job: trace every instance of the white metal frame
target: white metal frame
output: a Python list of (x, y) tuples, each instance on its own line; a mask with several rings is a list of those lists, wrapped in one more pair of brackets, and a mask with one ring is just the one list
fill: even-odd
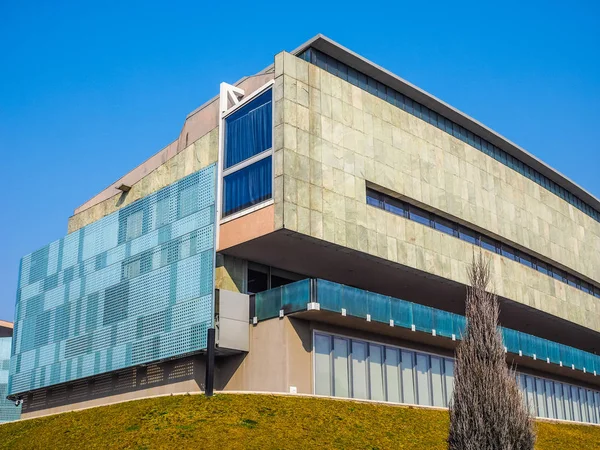
[[(225, 119), (234, 112), (269, 89), (274, 85), (274, 80), (270, 80), (258, 89), (248, 95), (241, 89), (226, 83), (221, 83), (220, 88), (219, 113), (219, 137), (217, 186), (216, 205), (217, 231), (216, 241), (218, 247), (219, 237), (219, 224), (227, 222), (267, 206), (273, 203), (273, 198), (272, 198), (248, 208), (223, 218), (222, 213), (223, 183), (223, 178), (228, 175), (263, 159), (273, 155), (273, 145), (268, 149), (254, 156), (231, 167), (224, 169), (224, 141)], [(273, 111), (272, 118), (272, 144), (274, 144), (274, 98), (272, 104)], [(274, 164), (272, 164), (272, 186), (274, 183)], [(229, 106), (231, 101), (232, 106)]]

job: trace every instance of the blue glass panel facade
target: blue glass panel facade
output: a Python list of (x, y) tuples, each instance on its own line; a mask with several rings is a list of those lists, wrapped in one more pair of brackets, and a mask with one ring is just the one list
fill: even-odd
[(272, 148), (272, 132), (273, 126), (272, 109), (272, 90), (270, 89), (264, 93), (241, 107), (225, 119), (225, 155), (224, 168), (228, 168), (266, 150)]
[(206, 349), (206, 331), (214, 322), (214, 285), (216, 165), (212, 165), (125, 207), (22, 258), (15, 314), (14, 344), (10, 367), (9, 394), (20, 393), (119, 369)]
[(14, 402), (6, 399), (8, 392), (8, 387), (9, 371), (11, 352), (11, 347), (12, 337), (4, 337), (0, 339), (0, 423), (17, 420), (20, 418), (21, 410), (21, 404), (17, 407)]

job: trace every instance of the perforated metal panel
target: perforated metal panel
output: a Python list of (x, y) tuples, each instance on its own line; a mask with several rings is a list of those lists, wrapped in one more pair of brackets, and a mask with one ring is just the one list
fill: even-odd
[(22, 259), (15, 315), (14, 344), (10, 367), (9, 394), (20, 393), (106, 372), (206, 349), (206, 333), (214, 319), (215, 189), (216, 169), (212, 165), (52, 243)]
[(20, 417), (22, 406), (15, 406), (15, 403), (6, 399), (8, 392), (9, 366), (10, 362), (12, 337), (0, 338), (0, 423), (4, 422), (18, 420)]

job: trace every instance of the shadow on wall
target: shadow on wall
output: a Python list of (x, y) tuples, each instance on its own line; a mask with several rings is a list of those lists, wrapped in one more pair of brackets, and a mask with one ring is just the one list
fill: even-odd
[[(80, 403), (106, 398), (106, 402), (124, 401), (139, 397), (172, 393), (191, 392), (200, 392), (204, 390), (205, 376), (205, 356), (201, 354), (180, 359), (125, 369), (70, 383), (31, 392), (24, 397), (22, 413), (27, 414), (51, 408), (59, 408), (67, 405), (69, 409), (90, 406)], [(223, 390), (240, 366), (246, 357), (245, 353), (216, 358), (215, 385), (215, 390)]]

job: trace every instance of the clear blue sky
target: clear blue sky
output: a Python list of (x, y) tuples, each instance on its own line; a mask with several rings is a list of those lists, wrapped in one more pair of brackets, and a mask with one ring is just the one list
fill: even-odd
[(597, 1), (547, 1), (459, 2), (438, 1), (412, 2), (278, 2), (271, 5), (248, 2), (112, 2), (0, 1), (0, 298), (0, 319), (12, 320), (20, 257), (66, 234), (67, 220), (75, 208), (177, 137), (186, 114), (217, 93), (220, 81), (232, 82), (267, 67), (280, 50), (291, 50), (320, 32), (462, 110), (528, 150), (593, 193), (600, 197), (600, 6)]

